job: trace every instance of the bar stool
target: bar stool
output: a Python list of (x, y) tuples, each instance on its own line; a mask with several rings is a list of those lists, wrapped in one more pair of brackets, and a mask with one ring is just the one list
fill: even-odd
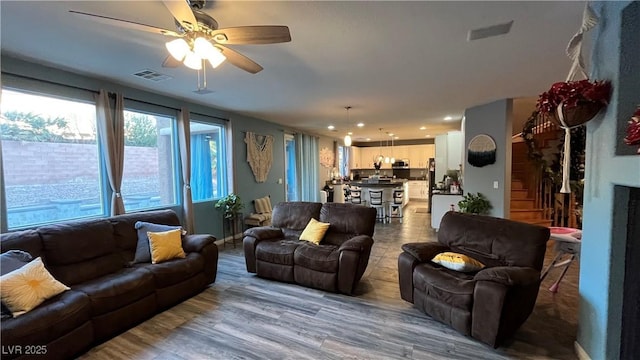
[(382, 221), (384, 224), (386, 221), (386, 208), (383, 201), (383, 189), (369, 189), (368, 194), (369, 192), (369, 205), (376, 209), (376, 220)]
[(362, 203), (361, 188), (357, 186), (351, 186), (349, 187), (350, 199), (351, 203), (361, 205)]
[(401, 224), (403, 220), (403, 206), (404, 188), (399, 188), (397, 189), (393, 189), (392, 200), (390, 203), (389, 201), (388, 214), (389, 221), (390, 223), (392, 218), (398, 218)]

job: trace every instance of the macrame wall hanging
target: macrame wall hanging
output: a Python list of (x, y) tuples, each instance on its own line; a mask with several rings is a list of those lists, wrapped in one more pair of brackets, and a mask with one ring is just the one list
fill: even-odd
[(245, 141), (247, 145), (247, 160), (254, 175), (256, 182), (261, 183), (265, 182), (273, 162), (273, 143), (274, 139), (273, 136), (267, 135), (260, 135), (250, 132), (246, 132)]
[(496, 160), (496, 143), (490, 136), (483, 134), (473, 137), (468, 146), (468, 152), (467, 156), (469, 164), (475, 167), (483, 167), (487, 165), (494, 164)]

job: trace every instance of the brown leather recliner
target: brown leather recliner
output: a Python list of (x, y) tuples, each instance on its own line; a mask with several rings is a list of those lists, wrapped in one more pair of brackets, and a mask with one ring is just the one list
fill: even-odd
[[(453, 212), (448, 212), (442, 219), (438, 234), (438, 242), (404, 244), (398, 262), (400, 292), (403, 299), (412, 303), (419, 309), (439, 321), (449, 325), (461, 333), (496, 347), (513, 334), (529, 316), (534, 308), (540, 283), (540, 274), (549, 237), (549, 228), (493, 217)], [(475, 273), (463, 273), (447, 269), (430, 261), (435, 255), (446, 251), (450, 251), (465, 254), (483, 263), (485, 268)]]
[[(245, 231), (243, 242), (247, 270), (261, 277), (298, 284), (327, 291), (351, 294), (364, 273), (368, 262), (373, 240), (376, 212), (373, 208), (348, 204), (301, 202), (285, 202), (277, 204), (272, 213), (272, 226), (251, 228)], [(320, 245), (298, 240), (311, 218), (331, 224)]]

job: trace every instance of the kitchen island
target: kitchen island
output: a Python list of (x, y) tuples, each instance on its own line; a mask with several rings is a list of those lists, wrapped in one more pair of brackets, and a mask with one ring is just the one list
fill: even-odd
[(398, 188), (403, 188), (404, 192), (403, 201), (403, 207), (409, 202), (408, 189), (408, 181), (405, 179), (384, 179), (369, 179), (357, 181), (351, 181), (350, 186), (357, 186), (362, 188), (362, 199), (364, 204), (368, 204), (369, 200), (369, 195), (368, 193), (369, 189), (383, 189), (383, 201), (388, 202), (393, 202), (393, 189)]

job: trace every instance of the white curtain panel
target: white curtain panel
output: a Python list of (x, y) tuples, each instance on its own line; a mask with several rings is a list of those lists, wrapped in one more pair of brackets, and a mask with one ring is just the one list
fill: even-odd
[(123, 98), (122, 94), (115, 94), (115, 103), (111, 103), (108, 92), (101, 90), (96, 96), (96, 119), (99, 139), (105, 150), (101, 152), (105, 162), (109, 183), (112, 191), (111, 206), (111, 216), (125, 213), (124, 205), (121, 193), (121, 187), (123, 174), (124, 154), (124, 111)]
[(188, 234), (194, 233), (194, 219), (192, 197), (190, 182), (191, 182), (191, 171), (190, 136), (190, 118), (188, 109), (183, 106), (178, 115), (178, 128), (180, 148), (180, 153), (183, 184), (183, 196), (184, 227)]
[(297, 160), (297, 171), (298, 177), (297, 181), (298, 197), (301, 201), (306, 201), (319, 202), (319, 192), (320, 188), (319, 183), (319, 152), (318, 137), (304, 134), (296, 134)]

